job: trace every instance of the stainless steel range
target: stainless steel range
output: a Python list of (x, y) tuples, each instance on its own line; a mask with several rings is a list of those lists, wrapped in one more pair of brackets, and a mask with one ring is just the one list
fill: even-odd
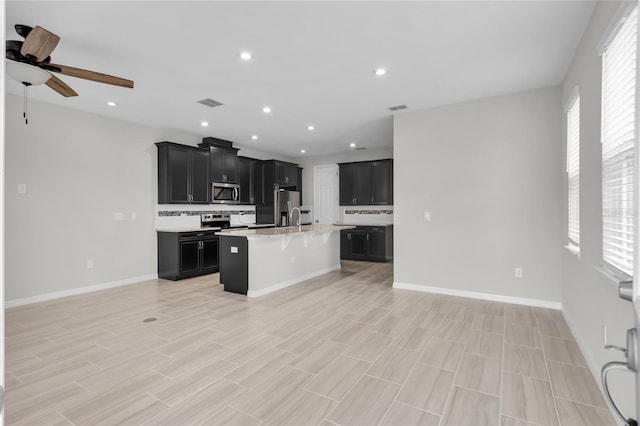
[(230, 215), (225, 213), (207, 213), (205, 214), (201, 214), (201, 227), (205, 228), (212, 227), (210, 228), (216, 227), (226, 229), (230, 227)]

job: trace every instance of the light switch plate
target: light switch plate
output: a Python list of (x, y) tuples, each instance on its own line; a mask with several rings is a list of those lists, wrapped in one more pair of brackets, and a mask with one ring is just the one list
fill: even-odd
[(115, 220), (118, 221), (122, 221), (124, 218), (124, 216), (122, 212), (115, 212), (114, 217)]
[(18, 193), (21, 194), (26, 194), (27, 192), (27, 185), (23, 183), (24, 184), (18, 184)]
[(131, 220), (133, 221), (137, 220), (137, 214), (136, 212), (132, 212), (130, 216)]
[(429, 222), (427, 221), (431, 221), (431, 213), (427, 211), (428, 212), (424, 212), (424, 221)]

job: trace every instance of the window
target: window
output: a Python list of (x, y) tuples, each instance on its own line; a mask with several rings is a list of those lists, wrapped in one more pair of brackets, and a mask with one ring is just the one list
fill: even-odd
[(572, 247), (578, 250), (580, 241), (579, 191), (580, 171), (579, 155), (580, 153), (580, 97), (577, 93), (572, 99), (567, 110), (567, 164), (568, 186), (568, 244)]
[(634, 168), (634, 149), (636, 134), (635, 118), (636, 110), (636, 57), (637, 35), (637, 4), (622, 20), (603, 50), (602, 103), (602, 163), (603, 207), (603, 259), (607, 265), (632, 277), (633, 271), (634, 249), (633, 245), (634, 235), (634, 211), (633, 192)]

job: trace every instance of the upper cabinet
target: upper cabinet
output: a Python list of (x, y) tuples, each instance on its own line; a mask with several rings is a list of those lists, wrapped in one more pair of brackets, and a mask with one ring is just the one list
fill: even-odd
[(210, 164), (210, 182), (237, 183), (237, 155), (238, 149), (232, 147), (232, 142), (210, 137), (203, 138), (203, 142), (198, 147), (209, 150)]
[(298, 166), (295, 164), (279, 161), (273, 161), (275, 173), (275, 183), (287, 185), (297, 185)]
[(263, 205), (263, 168), (261, 160), (238, 156), (238, 177), (237, 182), (240, 186), (240, 200), (242, 204), (259, 205)]
[(373, 161), (346, 163), (339, 163), (339, 189), (340, 205), (393, 205), (393, 160), (387, 159)]
[(371, 161), (371, 205), (393, 205), (393, 160)]
[(155, 143), (158, 149), (158, 204), (209, 204), (209, 154), (207, 150), (166, 142)]

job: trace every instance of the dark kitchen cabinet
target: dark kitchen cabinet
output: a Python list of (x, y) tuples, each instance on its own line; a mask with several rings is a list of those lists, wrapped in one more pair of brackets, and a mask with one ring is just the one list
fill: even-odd
[(238, 157), (238, 183), (240, 186), (240, 200), (242, 204), (259, 205), (263, 204), (263, 172), (262, 161), (246, 157)]
[(158, 204), (208, 204), (210, 199), (209, 188), (209, 154), (206, 150), (165, 141), (156, 143), (158, 151)]
[(365, 163), (357, 163), (341, 164), (339, 168), (340, 175), (339, 182), (340, 205), (371, 205), (371, 164), (367, 162)]
[(343, 163), (339, 163), (339, 197), (340, 205), (352, 206), (361, 205), (393, 205), (393, 173), (392, 160), (378, 160), (365, 162)]
[(185, 232), (166, 232), (158, 231), (158, 276), (163, 279), (176, 280), (218, 272), (219, 268), (219, 237), (215, 235), (215, 231)]
[(274, 182), (279, 184), (290, 185), (297, 185), (298, 179), (298, 166), (295, 164), (277, 161), (274, 161), (275, 177)]
[(392, 160), (371, 161), (371, 205), (393, 205), (393, 164)]
[(210, 162), (211, 166), (210, 168), (211, 180), (213, 182), (236, 183), (237, 179), (237, 149), (233, 148), (232, 149), (213, 147), (209, 147)]
[(238, 149), (232, 147), (232, 142), (207, 136), (198, 146), (209, 151), (210, 163), (210, 182), (237, 183), (237, 155)]
[(341, 230), (341, 247), (340, 251), (342, 259), (384, 262), (393, 260), (393, 226), (359, 226), (354, 229), (346, 230)]

